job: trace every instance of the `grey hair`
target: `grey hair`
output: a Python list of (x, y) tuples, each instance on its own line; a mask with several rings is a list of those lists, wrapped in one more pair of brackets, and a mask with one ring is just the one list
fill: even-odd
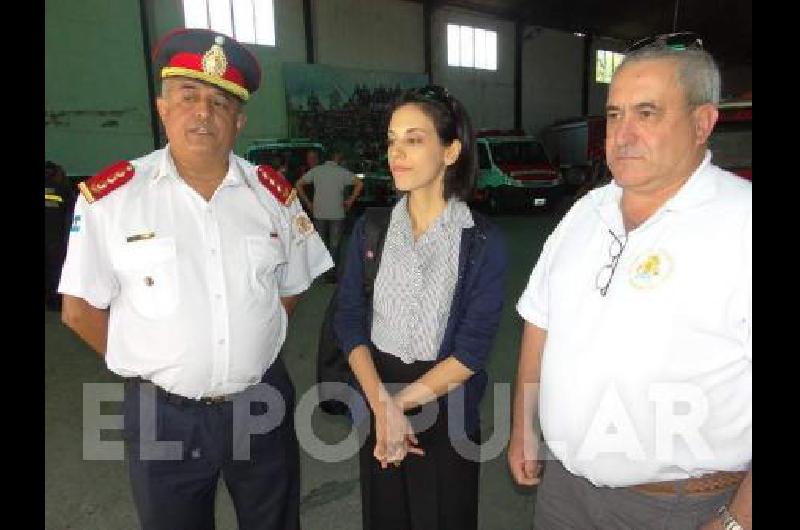
[(626, 56), (617, 71), (621, 70), (625, 65), (641, 61), (658, 60), (675, 60), (678, 65), (678, 76), (680, 84), (685, 90), (687, 101), (690, 105), (700, 105), (708, 103), (718, 105), (720, 100), (721, 84), (720, 72), (717, 64), (709, 53), (701, 49), (692, 49), (678, 50), (663, 46), (650, 46), (632, 52)]

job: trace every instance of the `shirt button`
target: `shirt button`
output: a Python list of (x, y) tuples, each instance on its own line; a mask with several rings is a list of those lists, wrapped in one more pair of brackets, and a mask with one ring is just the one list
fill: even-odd
[(221, 294), (217, 293), (213, 296), (215, 296), (215, 299), (220, 300), (222, 296)]
[(219, 339), (218, 341), (218, 345), (222, 346), (223, 345), (224, 345), (226, 341), (224, 340), (226, 339)]
[(216, 249), (213, 248), (211, 249), (210, 250), (211, 255), (216, 255)]

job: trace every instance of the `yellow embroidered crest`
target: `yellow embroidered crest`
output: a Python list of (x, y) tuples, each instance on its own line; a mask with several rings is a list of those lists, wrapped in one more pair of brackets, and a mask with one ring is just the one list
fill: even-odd
[(636, 258), (631, 268), (630, 281), (632, 285), (638, 288), (651, 288), (656, 286), (663, 282), (669, 275), (673, 268), (671, 258), (664, 251), (660, 251), (646, 253)]
[(306, 214), (305, 212), (299, 212), (294, 218), (294, 226), (297, 233), (298, 237), (303, 239), (309, 235), (314, 232), (314, 228), (313, 224)]

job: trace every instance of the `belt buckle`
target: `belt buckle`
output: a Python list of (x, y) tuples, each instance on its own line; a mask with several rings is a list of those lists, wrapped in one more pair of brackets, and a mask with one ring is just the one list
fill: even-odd
[(210, 405), (215, 405), (223, 403), (228, 400), (228, 396), (224, 395), (220, 395), (222, 396), (217, 396), (201, 397), (200, 400), (203, 404)]

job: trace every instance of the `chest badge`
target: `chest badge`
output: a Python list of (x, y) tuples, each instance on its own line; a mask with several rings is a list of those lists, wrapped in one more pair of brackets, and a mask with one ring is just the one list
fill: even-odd
[(294, 221), (294, 227), (298, 237), (298, 239), (304, 239), (314, 232), (314, 227), (312, 222), (304, 212), (300, 212), (295, 216)]
[(630, 271), (630, 284), (637, 288), (644, 289), (654, 288), (659, 285), (669, 277), (673, 268), (673, 262), (671, 257), (665, 251), (646, 252), (635, 259)]

